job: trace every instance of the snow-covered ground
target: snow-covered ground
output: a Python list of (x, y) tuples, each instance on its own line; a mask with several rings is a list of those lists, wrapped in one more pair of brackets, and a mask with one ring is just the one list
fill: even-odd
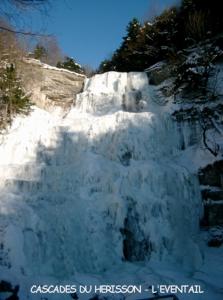
[[(84, 92), (77, 96), (75, 107), (66, 115), (58, 112), (51, 113), (35, 108), (28, 117), (17, 117), (6, 135), (1, 136), (0, 157), (0, 259), (0, 279), (8, 280), (14, 284), (20, 284), (20, 299), (41, 299), (41, 294), (30, 294), (31, 284), (86, 284), (90, 285), (109, 284), (135, 284), (143, 286), (165, 284), (198, 284), (202, 286), (203, 294), (181, 294), (178, 299), (209, 300), (220, 300), (223, 296), (223, 248), (206, 248), (205, 237), (199, 232), (199, 221), (202, 211), (198, 180), (195, 174), (202, 161), (209, 161), (212, 157), (200, 144), (200, 132), (197, 126), (185, 126), (181, 128), (171, 118), (172, 104), (160, 105), (155, 91), (150, 87), (145, 73), (123, 73), (109, 72), (86, 80)], [(69, 299), (68, 295), (46, 294), (47, 299)], [(139, 299), (149, 294), (147, 291), (137, 295), (128, 295), (125, 299)], [(183, 137), (186, 150), (180, 150)], [(80, 295), (80, 299), (88, 299), (90, 295)]]

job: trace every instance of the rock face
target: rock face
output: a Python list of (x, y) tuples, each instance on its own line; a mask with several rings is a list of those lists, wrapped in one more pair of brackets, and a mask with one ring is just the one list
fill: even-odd
[(56, 106), (67, 108), (75, 101), (75, 95), (81, 92), (83, 88), (85, 77), (84, 75), (69, 71), (70, 70), (60, 69), (44, 64), (37, 60), (33, 59), (24, 59), (21, 63), (19, 67), (20, 76), (22, 80), (25, 90), (34, 104), (40, 108), (50, 111)]
[(149, 83), (153, 85), (158, 85), (160, 84), (167, 79), (171, 78), (172, 72), (172, 70), (170, 66), (165, 62), (159, 62), (145, 70), (145, 71), (148, 75), (149, 79)]
[(223, 188), (223, 160), (219, 160), (221, 161), (216, 161), (213, 165), (209, 165), (203, 169), (199, 171), (199, 179), (201, 184), (204, 185), (217, 186), (215, 187)]
[(204, 204), (204, 214), (202, 222), (202, 225), (206, 227), (219, 226), (223, 226), (223, 180), (222, 182), (223, 176), (223, 160), (219, 160), (207, 166), (199, 171), (199, 180), (202, 187), (202, 197)]

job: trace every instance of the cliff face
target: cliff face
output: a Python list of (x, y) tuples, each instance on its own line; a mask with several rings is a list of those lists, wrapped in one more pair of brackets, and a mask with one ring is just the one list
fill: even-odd
[(63, 69), (59, 69), (55, 67), (51, 67), (37, 60), (33, 59), (24, 59), (20, 66), (20, 74), (25, 90), (29, 96), (32, 102), (38, 107), (49, 111), (58, 106), (64, 108), (68, 108), (75, 100), (75, 95), (81, 92), (84, 84), (85, 76), (80, 74)]

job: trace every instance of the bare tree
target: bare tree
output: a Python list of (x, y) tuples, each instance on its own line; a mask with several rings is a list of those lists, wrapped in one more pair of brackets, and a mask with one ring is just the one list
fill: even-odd
[(199, 41), (203, 39), (204, 40), (207, 35), (208, 29), (208, 14), (201, 11), (193, 11), (195, 12), (190, 12), (188, 19), (185, 25), (186, 32), (187, 32), (189, 37), (195, 41)]
[(64, 56), (63, 56), (60, 48), (57, 41), (56, 37), (52, 36), (42, 36), (44, 37), (37, 38), (37, 44), (45, 49), (46, 53), (46, 55), (40, 59), (41, 61), (46, 63), (50, 65), (56, 66), (57, 62), (62, 60)]
[(17, 8), (22, 9), (26, 9), (28, 8), (45, 4), (49, 0), (1, 0), (1, 2), (0, 7), (4, 7), (9, 4), (15, 6)]
[(202, 129), (202, 137), (203, 143), (206, 149), (214, 156), (218, 156), (220, 150), (220, 146), (218, 145), (214, 139), (212, 139), (212, 141), (209, 140), (208, 135), (208, 130), (213, 128), (216, 130), (217, 129), (210, 113), (208, 114), (207, 112), (199, 110), (198, 111), (199, 122)]
[[(21, 30), (17, 29), (19, 22), (22, 18), (23, 13), (27, 10), (33, 8), (41, 9), (49, 0), (0, 0), (0, 80), (0, 128), (6, 128), (7, 124), (11, 124), (12, 119), (15, 114), (23, 111), (28, 112), (30, 106), (28, 97), (25, 95), (19, 73), (24, 72), (21, 58), (24, 57), (24, 52), (21, 46), (21, 36), (28, 38), (42, 36), (41, 34)], [(12, 24), (16, 24), (15, 28)]]
[[(15, 24), (17, 20), (21, 18), (21, 13), (25, 11), (26, 10), (35, 8), (36, 9), (42, 9), (46, 7), (46, 4), (49, 4), (50, 0), (1, 0), (0, 3), (0, 17), (11, 22), (14, 21)], [(1, 31), (5, 31), (17, 34), (28, 35), (34, 36), (39, 35), (41, 36), (41, 34), (30, 32), (31, 31), (15, 30), (14, 28), (10, 28), (6, 27), (3, 25), (1, 25), (0, 28)]]
[(0, 18), (0, 29), (3, 27), (7, 29), (8, 30), (0, 30), (0, 57), (0, 61), (6, 59), (11, 61), (12, 62), (14, 61), (14, 57), (18, 59), (21, 54), (22, 50), (19, 46), (18, 40), (16, 38), (15, 34), (14, 34), (12, 26), (7, 21)]
[(87, 77), (91, 77), (91, 76), (95, 75), (96, 72), (93, 67), (87, 64), (82, 66), (84, 73)]

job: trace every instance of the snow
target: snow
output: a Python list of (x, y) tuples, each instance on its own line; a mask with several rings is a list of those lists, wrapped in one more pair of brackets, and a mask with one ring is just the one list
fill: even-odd
[(161, 61), (157, 63), (156, 63), (153, 65), (146, 69), (145, 68), (145, 72), (149, 72), (161, 69), (163, 67), (166, 65), (166, 61)]
[[(208, 154), (199, 147), (199, 131), (188, 125), (180, 131), (170, 115), (171, 105), (161, 106), (156, 103), (156, 92), (149, 86), (146, 73), (126, 73), (108, 72), (85, 80), (84, 92), (77, 95), (76, 104), (68, 114), (51, 113), (35, 108), (29, 116), (16, 118), (8, 133), (1, 137), (0, 158), (1, 180), (0, 203), (0, 221), (1, 243), (5, 246), (0, 251), (1, 257), (10, 264), (11, 268), (0, 264), (0, 271), (4, 278), (21, 285), (20, 294), (23, 300), (30, 298), (29, 287), (33, 284), (107, 284), (111, 283), (122, 284), (181, 284), (202, 284), (206, 291), (201, 297), (187, 294), (181, 295), (180, 299), (222, 299), (222, 292), (221, 288), (223, 273), (218, 265), (222, 249), (208, 249), (203, 245), (199, 230), (199, 221), (202, 211), (199, 186), (195, 171), (202, 159), (198, 159), (197, 165), (190, 167), (196, 156), (201, 155), (208, 161)], [(134, 262), (124, 262), (124, 239), (128, 239), (129, 254)], [(47, 295), (47, 299), (66, 299), (66, 295)], [(148, 293), (139, 295), (126, 297), (130, 299), (144, 298)], [(182, 135), (185, 140), (185, 151), (181, 151)], [(32, 299), (39, 299), (40, 295), (32, 295)], [(89, 295), (82, 295), (82, 299), (88, 299)], [(127, 237), (127, 231), (131, 231), (131, 236)], [(197, 140), (192, 146), (190, 140)]]
[[(37, 65), (45, 69), (55, 70), (55, 71), (68, 73), (73, 74), (80, 77), (87, 77), (83, 74), (77, 73), (78, 72), (71, 71), (67, 69), (59, 68), (52, 66), (49, 65), (44, 63), (39, 60), (32, 58), (26, 58), (23, 60), (27, 63)], [(80, 66), (80, 65), (76, 63), (76, 65)]]

